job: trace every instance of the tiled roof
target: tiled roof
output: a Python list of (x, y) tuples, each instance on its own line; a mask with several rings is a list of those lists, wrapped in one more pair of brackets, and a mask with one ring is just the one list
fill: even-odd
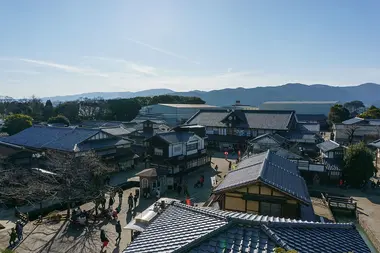
[(159, 133), (155, 135), (155, 136), (160, 138), (169, 143), (174, 144), (174, 143), (187, 142), (193, 135), (194, 137), (194, 133), (186, 132), (179, 132), (171, 131), (173, 132), (169, 132)]
[(130, 141), (123, 139), (106, 139), (104, 140), (98, 140), (80, 143), (77, 146), (76, 152), (77, 151), (86, 151), (96, 149), (106, 148), (125, 145), (130, 145), (131, 143)]
[(196, 124), (205, 126), (218, 127), (227, 127), (227, 123), (222, 120), (226, 119), (229, 114), (234, 114), (243, 121), (242, 126), (244, 127), (258, 129), (288, 130), (291, 120), (294, 114), (294, 111), (283, 111), (261, 110), (237, 110), (232, 112), (229, 110), (201, 110), (191, 117), (185, 124)]
[(286, 149), (280, 148), (276, 150), (275, 153), (279, 156), (283, 157), (287, 159), (295, 159), (299, 160), (303, 159), (303, 157)]
[(243, 252), (256, 253), (271, 253), (275, 247), (281, 247), (288, 250), (294, 249), (301, 253), (333, 253), (345, 253), (351, 251), (357, 253), (370, 253), (369, 249), (357, 230), (352, 224), (319, 223), (241, 213), (223, 211), (219, 210), (189, 206), (179, 203), (173, 203), (148, 226), (146, 230), (133, 241), (123, 252), (128, 253), (159, 253), (174, 252), (209, 253), (218, 252), (239, 253)]
[(289, 141), (296, 140), (294, 141), (313, 143), (317, 143), (324, 140), (321, 137), (312, 132), (305, 132), (295, 131), (291, 131), (289, 132), (279, 133), (281, 136), (285, 138)]
[(190, 210), (174, 206), (169, 206), (128, 248), (123, 252), (131, 252), (142, 253), (146, 252), (158, 253), (171, 252), (185, 245), (190, 243), (227, 224), (227, 220), (224, 218), (208, 216), (201, 212), (194, 212)]
[(249, 140), (249, 143), (253, 143), (256, 142), (256, 141), (261, 139), (267, 137), (275, 141), (279, 144), (284, 144), (282, 143), (286, 142), (286, 139), (280, 135), (276, 133), (268, 133), (258, 136), (251, 140)]
[(51, 149), (65, 151), (82, 151), (94, 148), (99, 148), (116, 145), (123, 145), (131, 143), (126, 140), (115, 139), (111, 140), (102, 140), (85, 143), (83, 142), (102, 131), (101, 129), (76, 128), (64, 127), (50, 127), (35, 125), (20, 132), (12, 136), (0, 138), (1, 141), (8, 143), (30, 148), (41, 149)]
[(273, 152), (268, 150), (269, 151), (244, 159), (238, 164), (236, 169), (227, 174), (223, 181), (218, 185), (214, 192), (222, 192), (231, 189), (237, 188), (259, 181), (293, 197), (305, 203), (310, 204), (311, 202), (306, 184), (304, 180), (300, 175), (296, 164), (283, 157), (277, 155)]
[(320, 124), (318, 123), (298, 123), (297, 125), (297, 129), (301, 132), (320, 132)]
[(367, 119), (357, 117), (353, 117), (355, 118), (352, 118), (342, 122), (342, 124), (346, 125), (350, 125), (362, 122), (369, 125), (379, 126), (380, 124), (380, 120), (378, 119), (371, 119), (365, 118)]
[(299, 122), (304, 122), (308, 123), (311, 122), (315, 122), (326, 121), (327, 120), (327, 116), (323, 114), (296, 114), (297, 120)]
[(87, 121), (82, 121), (80, 125), (81, 125), (81, 127), (95, 128), (106, 127), (118, 127), (124, 124), (123, 123), (122, 121), (95, 121), (89, 120)]
[(136, 130), (132, 128), (116, 127), (109, 127), (105, 128), (101, 127), (102, 131), (114, 136), (123, 136), (128, 135), (133, 132)]
[(40, 149), (44, 148), (68, 151), (73, 151), (76, 144), (80, 143), (96, 134), (101, 130), (97, 129), (73, 128), (61, 127), (53, 127), (37, 126), (33, 126), (14, 135), (7, 137), (1, 138), (1, 142), (2, 141), (13, 144), (27, 147)]
[(356, 117), (349, 119), (342, 122), (342, 124), (344, 124), (349, 125), (358, 123), (364, 121), (364, 119)]
[(378, 140), (377, 140), (373, 142), (372, 141), (369, 145), (373, 147), (380, 148), (380, 139)]
[(317, 147), (323, 151), (323, 152), (327, 152), (335, 149), (341, 146), (339, 145), (341, 144), (335, 143), (337, 142), (330, 140), (328, 140), (322, 143), (317, 144)]

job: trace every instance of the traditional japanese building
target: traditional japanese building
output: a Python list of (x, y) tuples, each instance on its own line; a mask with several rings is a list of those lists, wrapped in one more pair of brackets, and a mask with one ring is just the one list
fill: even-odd
[(101, 129), (93, 129), (77, 127), (52, 127), (35, 125), (20, 132), (12, 136), (0, 138), (1, 141), (7, 144), (21, 147), (29, 150), (33, 150), (41, 154), (47, 151), (70, 153), (78, 155), (91, 151), (95, 152), (106, 161), (118, 165), (122, 170), (131, 167), (137, 157), (135, 155), (131, 150), (131, 142), (123, 138), (112, 135)]
[(151, 157), (151, 167), (167, 168), (167, 186), (170, 188), (174, 188), (179, 184), (181, 184), (182, 179), (185, 174), (194, 170), (199, 167), (210, 163), (210, 158), (206, 152), (204, 128), (203, 126), (203, 136), (200, 129), (196, 129), (198, 135), (186, 128), (176, 128), (174, 131), (159, 133), (146, 140), (147, 152)]
[(315, 217), (308, 191), (305, 181), (300, 175), (297, 164), (268, 150), (268, 151), (245, 158), (238, 164), (237, 169), (228, 173), (224, 179), (214, 190), (215, 197), (221, 209), (225, 210), (288, 218), (310, 220), (314, 221)]
[(160, 201), (157, 206), (155, 212), (153, 206), (143, 213), (135, 223), (128, 224), (126, 228), (136, 230), (141, 233), (122, 253), (146, 253), (161, 252), (172, 253), (176, 252), (191, 253), (221, 252), (236, 253), (248, 252), (253, 253), (267, 253), (274, 252), (275, 248), (282, 248), (287, 251), (294, 250), (301, 253), (324, 253), (341, 252), (370, 253), (370, 249), (353, 223), (322, 223), (236, 212), (225, 211), (208, 208), (190, 206), (174, 201), (168, 204)]
[(268, 133), (275, 133), (287, 132), (296, 129), (296, 124), (297, 124), (294, 111), (281, 111), (259, 110), (233, 110), (229, 109), (221, 110), (213, 110), (201, 110), (191, 117), (186, 123), (189, 125), (201, 125), (206, 127), (206, 132), (208, 139), (209, 147), (220, 149), (232, 149), (246, 151), (246, 140)]

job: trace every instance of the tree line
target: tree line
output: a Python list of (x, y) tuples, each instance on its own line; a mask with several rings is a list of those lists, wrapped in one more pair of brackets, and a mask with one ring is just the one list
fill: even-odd
[(18, 100), (8, 100), (0, 101), (0, 118), (7, 118), (15, 122), (12, 127), (5, 127), (5, 131), (11, 134), (18, 132), (35, 122), (61, 123), (67, 125), (85, 120), (129, 121), (134, 119), (138, 114), (140, 109), (145, 106), (161, 103), (176, 104), (206, 104), (203, 100), (198, 97), (192, 97), (164, 95), (149, 97), (139, 97), (124, 99), (114, 99), (106, 100), (100, 97), (96, 98), (84, 98), (74, 101), (69, 101), (60, 103), (54, 106), (52, 102), (48, 99), (44, 104), (41, 99), (34, 97), (30, 99)]
[(358, 109), (366, 108), (362, 101), (352, 101), (346, 103), (342, 105), (340, 104), (336, 104), (330, 108), (330, 113), (329, 111), (328, 119), (331, 124), (334, 123), (340, 123), (351, 118), (356, 116), (361, 118), (370, 119), (380, 119), (380, 109), (373, 105), (365, 110), (364, 112), (360, 113), (358, 113)]

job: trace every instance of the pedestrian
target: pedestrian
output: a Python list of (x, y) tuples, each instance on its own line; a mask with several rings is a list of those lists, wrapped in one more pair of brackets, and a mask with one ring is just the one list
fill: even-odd
[(110, 195), (109, 202), (109, 208), (113, 208), (112, 207), (115, 201), (113, 197), (111, 196)]
[(106, 202), (106, 198), (103, 196), (101, 200), (102, 209), (105, 210)]
[(112, 211), (112, 217), (114, 220), (118, 220), (118, 213), (116, 209)]
[(19, 241), (21, 241), (23, 238), (23, 226), (19, 220), (16, 224), (16, 232), (18, 240)]
[(123, 191), (121, 188), (118, 193), (119, 201), (119, 205), (122, 203)]
[(138, 196), (136, 193), (134, 196), (134, 205), (136, 209), (137, 206)]
[(201, 175), (199, 182), (200, 182), (200, 187), (203, 187), (204, 181), (204, 175)]
[(12, 247), (16, 245), (16, 243), (15, 243), (17, 236), (17, 234), (14, 228), (12, 228), (11, 233), (8, 234), (10, 235), (9, 246)]
[(218, 171), (218, 165), (215, 165), (215, 171)]
[(117, 221), (116, 225), (115, 223), (115, 228), (116, 232), (118, 235), (117, 239), (116, 237), (116, 242), (119, 240), (121, 240), (121, 231), (122, 233), (120, 221)]
[(101, 250), (103, 251), (104, 248), (108, 246), (109, 240), (106, 236), (105, 232), (102, 228), (100, 235), (100, 238), (102, 243), (102, 247)]
[(133, 196), (131, 192), (130, 195), (128, 197), (128, 202), (129, 210), (132, 210), (133, 206)]
[(159, 200), (160, 198), (160, 191), (158, 187), (156, 190), (156, 200)]

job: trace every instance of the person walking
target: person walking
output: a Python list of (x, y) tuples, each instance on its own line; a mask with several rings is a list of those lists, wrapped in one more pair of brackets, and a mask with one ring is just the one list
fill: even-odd
[(133, 201), (133, 196), (131, 192), (130, 195), (128, 197), (128, 202), (129, 210), (132, 210), (133, 208), (133, 203), (134, 199)]
[(109, 208), (113, 208), (112, 207), (115, 201), (113, 196), (111, 195), (109, 199)]
[(200, 182), (200, 187), (203, 187), (204, 181), (204, 175), (201, 175), (199, 182)]
[(136, 209), (137, 206), (138, 196), (136, 193), (133, 198), (134, 200), (134, 206)]
[(104, 230), (102, 228), (100, 235), (100, 237), (102, 244), (101, 250), (103, 251), (104, 248), (108, 246), (109, 240), (106, 235)]
[(14, 228), (12, 228), (11, 233), (8, 234), (10, 235), (9, 246), (12, 247), (16, 245), (15, 241), (16, 243), (17, 234)]
[(120, 243), (121, 237), (121, 231), (122, 233), (120, 221), (117, 221), (116, 225), (115, 223), (115, 228), (116, 232), (118, 235), (117, 239), (116, 237), (116, 243), (117, 241), (116, 245), (117, 245), (119, 241)]
[(21, 241), (23, 238), (23, 226), (19, 220), (16, 224), (16, 232), (18, 240), (19, 241)]
[(159, 200), (160, 198), (160, 191), (158, 187), (156, 190), (156, 200)]
[(121, 188), (118, 193), (119, 201), (119, 205), (121, 205), (123, 196), (123, 191)]

